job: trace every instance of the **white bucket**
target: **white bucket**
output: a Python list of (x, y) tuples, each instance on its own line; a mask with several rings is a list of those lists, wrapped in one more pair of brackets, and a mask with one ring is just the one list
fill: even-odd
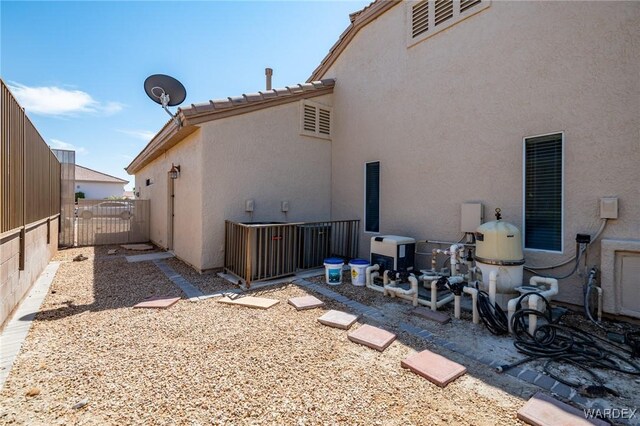
[(361, 259), (354, 259), (348, 264), (351, 268), (351, 281), (354, 286), (365, 286), (366, 282), (366, 269), (369, 265), (368, 261)]
[(342, 271), (344, 264), (343, 260), (338, 258), (329, 258), (324, 261), (326, 283), (330, 285), (340, 285), (342, 282)]

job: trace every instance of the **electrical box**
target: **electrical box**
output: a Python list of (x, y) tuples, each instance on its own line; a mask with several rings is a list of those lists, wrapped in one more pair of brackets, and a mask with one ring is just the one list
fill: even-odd
[(411, 271), (414, 267), (415, 243), (415, 239), (407, 237), (391, 235), (372, 237), (371, 242), (370, 263), (380, 265), (380, 271), (381, 275), (386, 270), (400, 270)]
[(618, 197), (604, 197), (600, 199), (600, 217), (603, 219), (618, 219)]
[(282, 201), (281, 204), (281, 212), (288, 212), (289, 210), (289, 202), (287, 201)]
[(461, 206), (461, 232), (470, 233), (475, 232), (478, 227), (482, 224), (483, 218), (483, 205), (480, 203), (463, 203)]
[(250, 199), (245, 201), (245, 211), (248, 212), (253, 212), (254, 210), (254, 200), (252, 199)]

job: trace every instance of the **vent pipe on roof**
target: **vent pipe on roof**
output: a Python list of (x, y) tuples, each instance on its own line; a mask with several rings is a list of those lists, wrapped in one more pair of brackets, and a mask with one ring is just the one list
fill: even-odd
[(271, 90), (272, 88), (272, 81), (273, 69), (269, 68), (265, 68), (266, 82), (266, 90)]

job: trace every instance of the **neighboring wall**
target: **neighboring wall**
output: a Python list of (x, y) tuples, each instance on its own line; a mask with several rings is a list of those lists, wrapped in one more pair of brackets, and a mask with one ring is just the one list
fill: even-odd
[(76, 181), (76, 192), (83, 192), (85, 195), (84, 199), (90, 199), (99, 200), (111, 197), (123, 197), (124, 193), (124, 185), (120, 183), (99, 182), (83, 181)]
[[(528, 264), (556, 263), (575, 253), (575, 233), (595, 233), (599, 225), (598, 198), (605, 196), (620, 197), (620, 218), (609, 223), (602, 237), (617, 239), (640, 239), (640, 115), (640, 4), (633, 2), (493, 2), (489, 8), (411, 47), (407, 48), (405, 3), (395, 7), (361, 30), (324, 77), (337, 78), (333, 97), (332, 218), (363, 218), (364, 162), (377, 160), (381, 161), (381, 234), (407, 235), (422, 239), (455, 240), (460, 239), (460, 203), (471, 201), (483, 202), (486, 220), (493, 220), (493, 209), (501, 207), (504, 219), (521, 227), (523, 212), (523, 137), (561, 131), (565, 132), (564, 254), (524, 252)], [(582, 289), (579, 279), (562, 281), (559, 299), (580, 304)], [(368, 256), (370, 234), (361, 234), (361, 256)], [(599, 243), (590, 248), (589, 265), (599, 263)]]
[[(0, 239), (0, 327), (5, 323), (11, 313), (25, 296), (32, 285), (47, 265), (52, 257), (56, 253), (58, 245), (58, 219), (50, 220), (49, 231), (46, 221), (35, 226), (27, 228), (25, 232), (25, 262), (23, 271), (19, 269), (20, 247), (20, 232)], [(47, 233), (50, 237), (47, 242)]]
[[(203, 210), (203, 235), (202, 269), (223, 267), (224, 258), (224, 220), (230, 220), (242, 222), (257, 221), (309, 221), (330, 219), (331, 159), (331, 140), (299, 135), (302, 100), (289, 103), (202, 124), (204, 173)], [(312, 98), (313, 102), (331, 106), (331, 94)], [(254, 200), (254, 213), (245, 212), (245, 200)], [(289, 201), (289, 213), (281, 212), (281, 201)]]
[(5, 323), (11, 313), (22, 299), (57, 249), (58, 237), (58, 220), (60, 212), (61, 167), (58, 161), (4, 83), (0, 79), (0, 163), (0, 328)]
[[(138, 199), (150, 199), (150, 230), (151, 240), (160, 247), (172, 249), (178, 257), (198, 269), (202, 269), (202, 258), (201, 254), (202, 246), (202, 170), (203, 164), (201, 144), (201, 131), (196, 131), (141, 170), (135, 176), (135, 188), (140, 194)], [(174, 218), (173, 247), (168, 247), (169, 189), (169, 182), (168, 173), (171, 168), (172, 163), (181, 167), (180, 176), (174, 180)], [(145, 184), (150, 178), (150, 185)]]

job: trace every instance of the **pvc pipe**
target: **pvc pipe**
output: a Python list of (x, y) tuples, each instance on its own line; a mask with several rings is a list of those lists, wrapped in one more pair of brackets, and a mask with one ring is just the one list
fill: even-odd
[(408, 278), (411, 287), (407, 290), (397, 287), (396, 286), (396, 281), (389, 280), (387, 271), (385, 271), (384, 276), (384, 294), (393, 297), (398, 297), (412, 301), (413, 306), (418, 306), (418, 280), (415, 276), (411, 275)]
[[(529, 314), (529, 326), (528, 328), (529, 334), (533, 336), (536, 330), (537, 326), (537, 315), (533, 314)], [(537, 310), (538, 302), (540, 298), (538, 295), (530, 295), (528, 298), (529, 309), (533, 310)]]
[[(550, 285), (548, 290), (539, 290), (537, 295), (530, 295), (522, 302), (527, 301), (530, 309), (538, 310), (538, 303), (541, 295), (549, 301), (551, 301), (552, 297), (558, 294), (559, 288), (557, 279), (537, 276), (535, 276), (530, 279), (530, 285), (536, 287), (540, 284)], [(508, 301), (508, 317), (509, 333), (513, 332), (512, 327), (511, 320), (516, 308), (517, 303), (520, 297), (512, 299)], [(537, 327), (537, 316), (534, 314), (529, 314), (529, 333), (533, 334)]]
[(454, 295), (454, 315), (456, 319), (459, 319), (460, 317), (460, 310), (461, 312), (460, 302), (461, 296), (457, 295)]
[(377, 291), (382, 292), (384, 291), (382, 287), (374, 285), (374, 279), (379, 276), (379, 272), (380, 267), (377, 263), (373, 265), (366, 268), (366, 282), (365, 284), (367, 288)]
[(438, 249), (432, 249), (432, 259), (431, 257), (432, 272), (434, 272), (435, 273), (437, 269), (437, 257)]
[(598, 313), (597, 311), (598, 322), (601, 322), (602, 320), (603, 299), (603, 291), (601, 287), (596, 287), (596, 290), (598, 294)]
[(498, 275), (497, 271), (493, 270), (490, 272), (489, 279), (489, 295), (490, 301), (492, 305), (495, 305), (496, 294), (497, 284), (497, 279)]
[(480, 320), (479, 319), (479, 315), (477, 305), (477, 300), (478, 290), (475, 288), (467, 286), (463, 287), (463, 292), (471, 295), (472, 299), (472, 304), (473, 322), (474, 324), (478, 324)]

